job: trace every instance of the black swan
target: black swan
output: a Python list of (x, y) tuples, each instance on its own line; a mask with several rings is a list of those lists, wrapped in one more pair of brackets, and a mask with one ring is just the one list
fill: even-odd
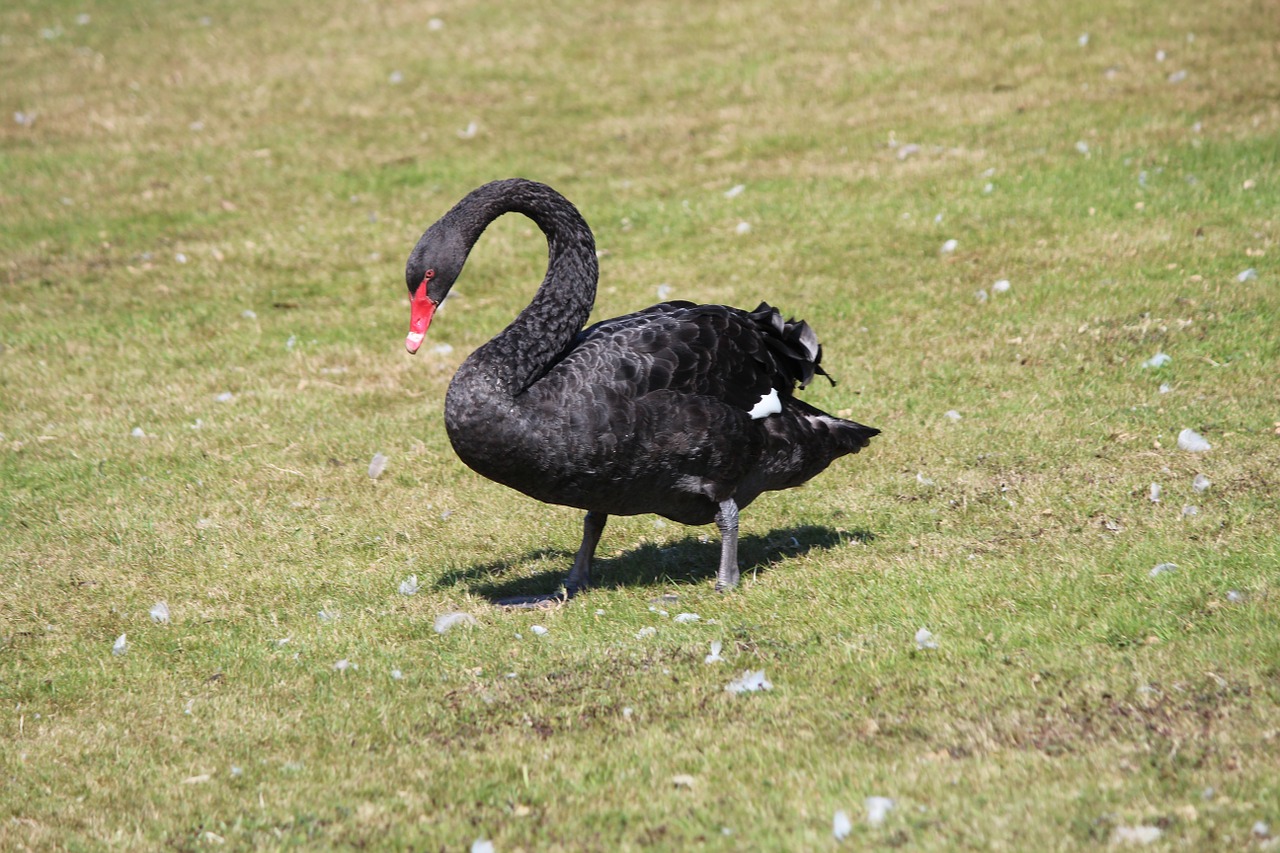
[(584, 328), (595, 299), (598, 269), (593, 233), (576, 208), (552, 188), (520, 178), (491, 182), (471, 192), (423, 234), (407, 260), (406, 279), (412, 305), (407, 351), (417, 352), (435, 312), (453, 287), (474, 244), (493, 219), (512, 211), (531, 218), (547, 236), (549, 256), (545, 278), (533, 299), (506, 329), (466, 358), (445, 395), (445, 424), (456, 453), (474, 471), (541, 501), (587, 509), (582, 542), (564, 586), (570, 596), (590, 585), (592, 558), (609, 515), (656, 514), (687, 525), (717, 524), (723, 541), (715, 588), (724, 591), (738, 584), (738, 513), (762, 492), (800, 486), (843, 455), (859, 452), (879, 430), (826, 414), (792, 396), (822, 370), (817, 336), (805, 322), (786, 320), (765, 302), (753, 311), (679, 301), (667, 302)]

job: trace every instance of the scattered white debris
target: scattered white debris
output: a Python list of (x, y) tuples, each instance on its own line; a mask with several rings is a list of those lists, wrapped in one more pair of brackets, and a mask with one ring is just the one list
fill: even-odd
[(493, 843), (486, 839), (476, 839), (471, 846), (470, 853), (495, 853), (495, 847)]
[(1162, 831), (1159, 827), (1146, 825), (1133, 827), (1119, 826), (1115, 827), (1110, 837), (1110, 843), (1114, 845), (1121, 844), (1136, 844), (1143, 845), (1153, 843), (1161, 837)]
[(676, 615), (673, 619), (674, 622), (679, 623), (690, 623), (698, 621), (701, 619), (700, 614), (685, 612)]
[(368, 467), (368, 476), (372, 479), (376, 479), (381, 476), (385, 469), (388, 459), (385, 455), (380, 452), (376, 452), (373, 457)]
[(647, 626), (640, 629), (635, 635), (637, 639), (645, 639), (649, 637), (655, 636), (657, 632), (655, 627)]
[(331, 613), (325, 610), (321, 610), (317, 614), (318, 619), (322, 622), (330, 622), (335, 621), (339, 618), (337, 612)]
[(988, 301), (988, 292), (984, 289), (978, 289), (974, 294), (976, 301), (980, 303), (984, 303)]
[(595, 615), (598, 616), (602, 616), (606, 615), (606, 613), (604, 609), (599, 609), (599, 608), (595, 610)]
[(864, 806), (867, 813), (867, 822), (875, 827), (882, 824), (890, 811), (894, 808), (895, 802), (891, 798), (879, 796), (872, 796), (865, 799)]
[(962, 416), (958, 410), (951, 409), (944, 413), (944, 417), (954, 422), (962, 419)]
[(704, 663), (709, 664), (720, 662), (724, 660), (721, 656), (723, 646), (721, 640), (716, 640), (710, 642), (710, 653), (704, 658)]
[(1089, 43), (1090, 37), (1088, 33), (1083, 33), (1078, 37), (1077, 42), (1080, 47), (1086, 47)]
[(391, 85), (397, 85), (403, 82), (404, 76), (402, 72), (398, 70), (394, 70), (389, 76), (388, 80)]
[(1155, 368), (1159, 368), (1169, 364), (1172, 360), (1168, 354), (1162, 352), (1158, 352), (1153, 356), (1145, 361), (1141, 365), (1143, 369)]
[(1174, 563), (1168, 562), (1158, 564), (1151, 569), (1149, 573), (1149, 577), (1156, 577), (1162, 574), (1169, 573), (1175, 571), (1179, 567)]
[(15, 123), (22, 127), (29, 128), (34, 124), (36, 117), (36, 113), (32, 112), (17, 111), (14, 114)]
[(918, 649), (923, 650), (937, 649), (939, 645), (931, 631), (926, 628), (922, 627), (915, 633), (915, 641)]
[(1087, 155), (1090, 149), (1086, 141), (1080, 140), (1075, 143), (1075, 148), (1077, 152), (1083, 155)]
[(852, 823), (846, 812), (842, 810), (837, 810), (833, 818), (832, 833), (836, 841), (842, 841), (852, 832)]
[(125, 633), (122, 633), (115, 641), (112, 647), (112, 654), (115, 656), (121, 656), (126, 654), (128, 646)]
[(1181, 430), (1178, 436), (1177, 443), (1178, 447), (1183, 450), (1189, 452), (1205, 452), (1211, 450), (1211, 445), (1198, 433), (1188, 428)]
[(1001, 279), (993, 283), (992, 290), (995, 293), (1004, 293), (1009, 291), (1011, 287), (1011, 283), (1006, 279)]
[(257, 319), (257, 313), (251, 309), (246, 309), (241, 314), (242, 318), (247, 319)]
[(1252, 268), (1248, 268), (1237, 275), (1237, 282), (1244, 283), (1256, 279), (1258, 276), (1256, 269)]
[(243, 774), (243, 769), (236, 765), (230, 765), (230, 776), (233, 778), (240, 778)]
[(752, 227), (750, 223), (745, 221), (740, 221), (734, 231), (739, 235), (744, 235), (750, 232)]
[(1226, 597), (1228, 602), (1237, 603), (1244, 601), (1244, 595), (1236, 590), (1228, 590)]
[(662, 301), (666, 301), (670, 296), (672, 292), (671, 285), (663, 283), (658, 285), (656, 292), (657, 298)]
[(1158, 389), (1159, 393), (1164, 394), (1170, 393), (1172, 390), (1172, 386), (1167, 382), (1161, 384)]
[(134, 438), (143, 439), (147, 437), (146, 434), (141, 427), (134, 427), (130, 435)]
[(282, 648), (291, 642), (291, 637), (285, 637), (275, 641), (276, 648)]
[(1163, 62), (1167, 57), (1166, 52), (1162, 49), (1156, 51), (1155, 58), (1156, 62)]
[(1182, 82), (1187, 78), (1188, 74), (1187, 70), (1179, 70), (1172, 73), (1168, 76), (1168, 83), (1175, 84)]
[(988, 181), (984, 186), (982, 190), (984, 194), (991, 194), (994, 190), (994, 184)]
[(180, 252), (175, 254), (175, 261), (180, 264), (187, 264), (188, 260), (187, 256), (183, 253)]
[(471, 120), (465, 129), (457, 131), (457, 136), (461, 139), (473, 139), (477, 134), (479, 128), (477, 122)]
[(1182, 509), (1182, 517), (1192, 517), (1199, 514), (1199, 507), (1192, 505), (1185, 505)]
[(921, 148), (917, 143), (908, 143), (899, 147), (896, 156), (900, 161), (904, 161), (910, 157), (920, 152)]
[(390, 673), (390, 677), (394, 680), (403, 680), (403, 674), (400, 669), (392, 669)]
[(413, 573), (400, 582), (398, 589), (400, 594), (406, 596), (416, 595), (420, 588), (417, 575)]
[(231, 392), (221, 392), (215, 396), (215, 401), (221, 403), (228, 403), (234, 401), (234, 394)]
[(1204, 474), (1200, 473), (1195, 476), (1192, 485), (1194, 492), (1201, 493), (1209, 489), (1212, 484), (1210, 480)]
[(627, 706), (622, 709), (622, 714), (625, 719), (630, 719), (634, 713), (634, 708)]
[(940, 252), (943, 254), (948, 254), (954, 252), (958, 247), (958, 241), (955, 239), (948, 239), (941, 245)]
[(691, 789), (695, 786), (696, 778), (689, 774), (677, 774), (672, 777), (672, 783), (675, 787)]
[(1159, 503), (1161, 500), (1162, 487), (1157, 483), (1153, 483), (1150, 485), (1149, 500), (1154, 503)]
[(772, 683), (765, 678), (764, 670), (751, 671), (747, 670), (739, 677), (726, 686), (725, 690), (731, 693), (738, 694), (747, 692), (766, 691), (772, 689)]
[(162, 600), (153, 605), (149, 611), (150, 617), (155, 624), (169, 624), (171, 616), (169, 607), (166, 602)]
[(471, 614), (464, 612), (449, 612), (436, 617), (434, 624), (434, 629), (437, 633), (442, 634), (459, 625), (474, 625), (478, 624), (477, 620)]
[(916, 479), (919, 484), (925, 486), (932, 486), (936, 484), (933, 479), (924, 476), (922, 472), (917, 472)]
[(724, 192), (724, 197), (727, 199), (731, 199), (736, 197), (742, 193), (746, 188), (745, 184), (737, 184)]
[(292, 350), (297, 344), (297, 335), (290, 335), (285, 344), (286, 350)]
[(352, 663), (347, 659), (343, 658), (334, 663), (333, 668), (336, 671), (344, 673), (349, 669), (357, 669), (358, 665)]
[(535, 624), (530, 627), (531, 632), (538, 636), (543, 636), (548, 633), (548, 629), (544, 626)]
[(1259, 820), (1252, 826), (1252, 834), (1256, 837), (1265, 839), (1270, 837), (1270, 827), (1266, 822)]
[(437, 17), (433, 17), (428, 20), (427, 25), (429, 31), (437, 31), (442, 30), (445, 24), (443, 20)]

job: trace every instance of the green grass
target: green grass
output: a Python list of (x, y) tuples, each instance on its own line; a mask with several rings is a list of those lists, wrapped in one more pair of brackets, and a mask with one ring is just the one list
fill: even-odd
[[(2, 849), (313, 848), (463, 849), (486, 837), (499, 849), (829, 849), (837, 809), (855, 823), (845, 848), (1093, 849), (1122, 827), (1159, 826), (1155, 849), (1261, 849), (1256, 821), (1280, 828), (1280, 622), (1277, 597), (1280, 448), (1279, 114), (1273, 72), (1280, 21), (1265, 4), (1096, 0), (1074, 5), (544, 3), (16, 3), (0, 9), (0, 828)], [(440, 413), (451, 370), (530, 298), (546, 249), (530, 222), (509, 217), (490, 228), (417, 359), (402, 352), (408, 316), (401, 264), (423, 228), (475, 185), (515, 174), (549, 182), (579, 204), (604, 252), (598, 318), (672, 297), (753, 307), (762, 298), (816, 326), (838, 386), (813, 385), (806, 399), (885, 430), (872, 446), (800, 490), (763, 497), (743, 514), (744, 585), (730, 596), (712, 593), (715, 532), (617, 517), (605, 531), (598, 588), (553, 611), (502, 611), (494, 598), (553, 589), (577, 549), (580, 519), (477, 478), (451, 454)], [(723, 687), (744, 670), (764, 668), (773, 691), (734, 697)], [(1181, 428), (1201, 431), (1214, 449), (1196, 456), (1175, 448)], [(875, 794), (897, 803), (881, 826), (866, 822), (862, 803)], [(479, 621), (438, 635), (435, 616), (461, 608)], [(381, 480), (365, 476), (375, 451), (391, 457)], [(147, 610), (163, 599), (173, 621), (154, 625)], [(704, 664), (711, 641), (724, 641), (724, 663)], [(935, 633), (938, 649), (916, 649), (919, 627)], [(411, 573), (422, 591), (397, 594)]]

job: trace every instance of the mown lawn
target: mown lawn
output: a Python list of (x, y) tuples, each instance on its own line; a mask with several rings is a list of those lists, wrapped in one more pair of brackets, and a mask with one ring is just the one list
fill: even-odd
[[(313, 848), (557, 850), (1086, 849), (1113, 842), (1162, 849), (1269, 849), (1280, 834), (1280, 381), (1280, 95), (1275, 84), (1280, 17), (1270, 3), (1092, 0), (1057, 9), (1050, 4), (542, 2), (12, 2), (0, 9), (0, 849)], [(763, 497), (743, 513), (743, 586), (715, 595), (716, 533), (642, 517), (609, 521), (596, 588), (556, 609), (503, 610), (495, 599), (554, 589), (577, 549), (581, 519), (481, 480), (455, 459), (442, 426), (443, 396), (453, 369), (527, 302), (542, 273), (546, 245), (529, 221), (508, 216), (488, 230), (418, 357), (407, 356), (403, 262), (421, 231), (473, 186), (515, 174), (551, 183), (582, 209), (602, 249), (599, 319), (672, 297), (753, 307), (763, 298), (816, 327), (837, 386), (812, 385), (805, 399), (884, 430), (882, 437), (802, 489)], [(724, 688), (745, 671), (763, 670), (773, 689), (736, 695)], [(436, 618), (460, 610), (475, 620), (438, 634)], [(1203, 436), (1207, 453), (1178, 447), (1183, 429)], [(893, 800), (878, 821), (869, 797)]]

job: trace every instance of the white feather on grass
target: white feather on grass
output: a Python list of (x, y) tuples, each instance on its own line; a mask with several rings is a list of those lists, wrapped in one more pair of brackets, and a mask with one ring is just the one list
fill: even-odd
[(464, 612), (450, 612), (437, 616), (434, 622), (434, 629), (438, 634), (443, 634), (455, 627), (462, 624), (471, 625), (478, 624), (476, 618), (469, 614)]
[(895, 804), (893, 799), (881, 796), (872, 796), (865, 799), (864, 806), (867, 813), (867, 822), (874, 826), (882, 824), (890, 811), (894, 808)]
[(834, 813), (832, 831), (834, 839), (841, 842), (852, 832), (852, 823), (847, 813), (843, 810), (839, 810)]
[(746, 669), (741, 676), (728, 684), (725, 689), (728, 693), (739, 694), (750, 692), (767, 691), (772, 689), (773, 685), (765, 676), (764, 670), (751, 671)]

